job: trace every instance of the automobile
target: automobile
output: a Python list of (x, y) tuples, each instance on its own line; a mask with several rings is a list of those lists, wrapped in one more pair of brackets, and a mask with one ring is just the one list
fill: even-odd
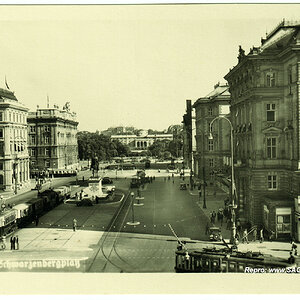
[(115, 190), (115, 186), (113, 185), (106, 185), (102, 187), (102, 191), (105, 193), (113, 193)]
[(76, 206), (92, 206), (93, 204), (91, 200), (89, 199), (83, 199), (81, 200), (76, 203)]
[(180, 190), (187, 190), (187, 184), (185, 183), (180, 183)]
[(214, 226), (209, 228), (209, 237), (211, 241), (220, 241), (222, 240), (221, 229), (218, 227)]
[(108, 177), (103, 177), (102, 182), (102, 184), (112, 184), (113, 182), (113, 180)]

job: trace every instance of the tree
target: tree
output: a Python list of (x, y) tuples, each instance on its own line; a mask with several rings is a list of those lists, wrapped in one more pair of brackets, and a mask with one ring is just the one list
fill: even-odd
[(120, 156), (121, 154), (128, 155), (130, 151), (127, 145), (124, 145), (118, 141), (112, 141), (109, 137), (99, 133), (99, 132), (94, 133), (83, 131), (85, 132), (78, 132), (77, 136), (78, 146), (78, 153), (80, 159), (90, 159), (95, 156), (97, 156), (99, 160), (105, 160), (110, 159), (115, 156)]

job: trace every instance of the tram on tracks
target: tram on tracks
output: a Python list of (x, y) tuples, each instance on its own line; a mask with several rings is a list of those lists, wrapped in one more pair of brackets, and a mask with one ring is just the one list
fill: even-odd
[(172, 232), (177, 239), (178, 243), (177, 251), (175, 253), (175, 272), (180, 273), (262, 273), (293, 273), (293, 270), (298, 270), (294, 273), (300, 273), (300, 257), (292, 255), (292, 251), (290, 252), (290, 256), (286, 258), (276, 257), (265, 253), (249, 251), (238, 251), (237, 247), (231, 247), (222, 239), (225, 247), (218, 248), (215, 246), (198, 249), (188, 250), (186, 247), (184, 242), (180, 241), (170, 224), (169, 225)]
[(5, 238), (10, 235), (19, 228), (24, 227), (38, 218), (61, 203), (62, 203), (65, 197), (68, 197), (68, 195), (63, 195), (57, 191), (50, 189), (43, 192), (37, 197), (29, 200), (23, 203), (18, 204), (12, 207), (5, 207), (0, 213), (0, 237)]
[(268, 273), (275, 269), (283, 270), (287, 271), (300, 266), (300, 262), (298, 258), (293, 260), (276, 257), (258, 252), (250, 252), (231, 251), (227, 248), (217, 249), (214, 247), (210, 248), (205, 248), (198, 250), (189, 251), (183, 250), (176, 251), (175, 271), (178, 273), (226, 273), (230, 272), (237, 273), (253, 272), (262, 273)]

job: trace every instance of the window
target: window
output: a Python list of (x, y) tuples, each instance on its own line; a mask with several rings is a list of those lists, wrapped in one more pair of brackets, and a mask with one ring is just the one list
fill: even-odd
[(208, 115), (211, 116), (213, 115), (213, 110), (210, 106), (210, 108), (208, 108)]
[(50, 126), (45, 126), (44, 128), (45, 132), (50, 132)]
[(3, 121), (3, 112), (0, 112), (0, 121)]
[(35, 133), (36, 131), (36, 127), (34, 126), (30, 126), (30, 131), (31, 133)]
[(277, 232), (280, 233), (289, 233), (291, 230), (291, 215), (277, 215)]
[(31, 155), (34, 156), (36, 155), (36, 149), (31, 149)]
[(273, 174), (269, 174), (268, 177), (268, 190), (276, 190), (277, 188), (277, 175)]
[(50, 152), (48, 148), (46, 148), (45, 151), (45, 155), (48, 156), (49, 156)]
[(35, 144), (36, 143), (36, 139), (35, 136), (31, 136), (31, 144)]
[(209, 151), (213, 151), (213, 140), (208, 140), (208, 149)]
[(267, 121), (275, 121), (275, 108), (276, 108), (275, 104), (267, 104)]
[(274, 87), (275, 85), (275, 73), (271, 72), (268, 72), (266, 75), (266, 83), (267, 87)]
[(45, 143), (48, 144), (49, 144), (50, 140), (49, 136), (46, 136), (45, 139)]
[(267, 158), (272, 158), (270, 159), (276, 158), (276, 138), (272, 137), (273, 138), (267, 138)]
[(3, 163), (0, 163), (0, 170), (3, 170)]
[(0, 132), (0, 138), (3, 138), (3, 129), (1, 127)]
[(210, 167), (214, 167), (214, 160), (215, 159), (211, 158), (209, 160), (209, 165)]

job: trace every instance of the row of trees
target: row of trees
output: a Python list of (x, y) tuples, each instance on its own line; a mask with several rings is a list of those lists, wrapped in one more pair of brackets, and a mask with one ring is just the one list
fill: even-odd
[[(110, 136), (105, 135), (97, 131), (94, 133), (85, 131), (77, 132), (79, 159), (83, 160), (90, 159), (97, 156), (98, 160), (109, 160), (113, 157), (118, 157), (127, 156), (131, 153), (129, 147), (116, 140), (111, 140)], [(172, 157), (176, 158), (182, 156), (182, 151), (183, 145), (181, 127), (180, 125), (174, 125), (169, 127), (168, 131), (173, 134), (174, 137), (173, 140), (157, 140), (142, 154), (161, 158), (168, 159)]]
[(165, 159), (169, 159), (172, 157), (176, 158), (180, 156), (182, 156), (182, 150), (183, 144), (182, 139), (174, 139), (172, 140), (160, 140), (156, 141), (150, 146), (148, 148), (149, 155)]
[(78, 132), (77, 135), (78, 147), (79, 159), (84, 160), (90, 159), (93, 157), (97, 156), (99, 160), (108, 160), (113, 157), (120, 156), (126, 156), (131, 152), (127, 145), (124, 145), (118, 141), (112, 141), (109, 137), (99, 133), (100, 132), (93, 133), (84, 131), (82, 132)]

